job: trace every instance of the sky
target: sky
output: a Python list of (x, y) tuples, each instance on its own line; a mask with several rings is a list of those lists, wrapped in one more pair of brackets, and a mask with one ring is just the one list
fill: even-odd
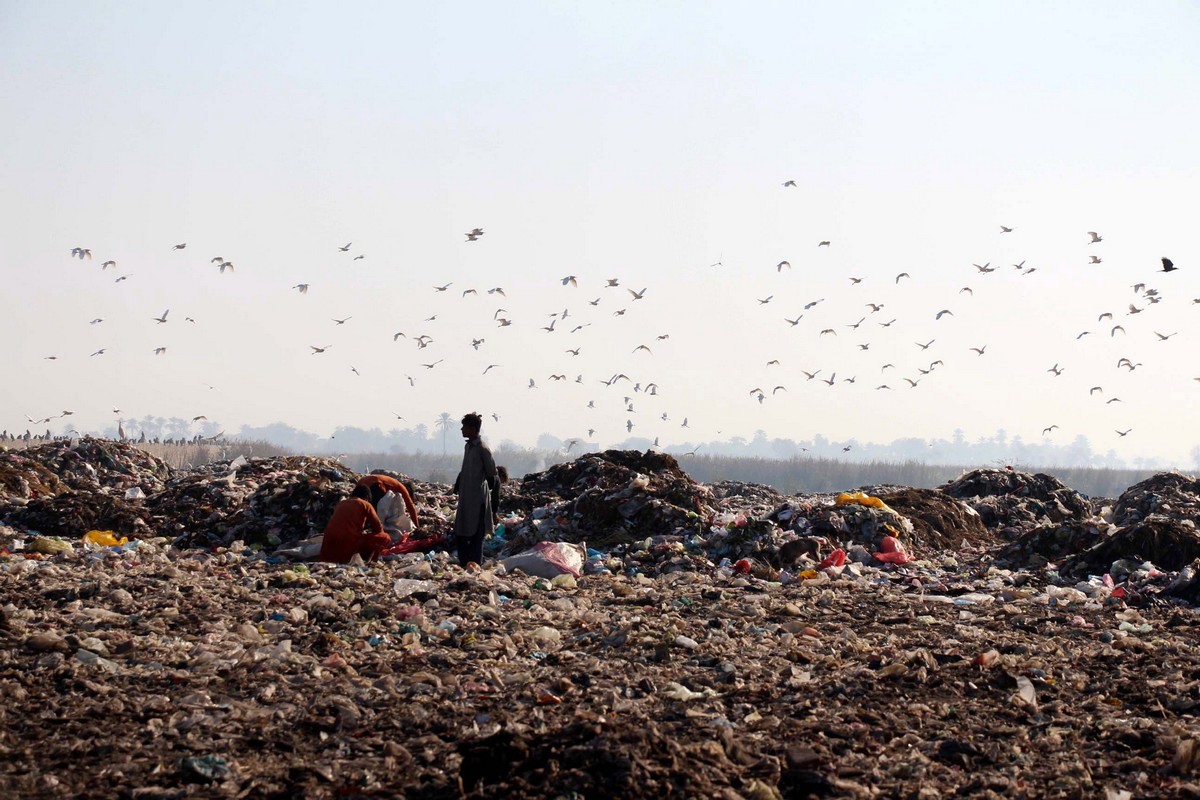
[(397, 429), (478, 410), (489, 438), (531, 444), (544, 432), (610, 446), (635, 435), (671, 446), (735, 436), (888, 440), (995, 434), (1062, 443), (1086, 435), (1095, 450), (1168, 464), (1190, 464), (1200, 400), (1200, 249), (1196, 235), (1200, 115), (1200, 8), (1192, 3), (307, 3), (1, 2), (0, 7), (0, 175), (0, 275), (5, 290), (0, 428), (102, 431), (119, 419), (202, 416), (226, 431), (278, 421), (323, 434), (345, 425)]

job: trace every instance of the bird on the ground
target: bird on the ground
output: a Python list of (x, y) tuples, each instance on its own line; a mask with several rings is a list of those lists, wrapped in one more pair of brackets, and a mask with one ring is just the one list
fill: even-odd
[(1094, 231), (1088, 231), (1087, 234), (1090, 238), (1089, 244), (1096, 243), (1103, 241), (1102, 237), (1098, 233)]
[(1162, 272), (1169, 272), (1173, 271), (1177, 269), (1173, 263), (1171, 259), (1164, 257), (1161, 258), (1162, 266)]
[(188, 243), (181, 243), (174, 245), (172, 249), (175, 250), (181, 250), (186, 248), (187, 244)]
[(151, 318), (161, 325), (167, 322), (167, 317), (169, 313), (169, 309), (166, 309), (160, 317)]

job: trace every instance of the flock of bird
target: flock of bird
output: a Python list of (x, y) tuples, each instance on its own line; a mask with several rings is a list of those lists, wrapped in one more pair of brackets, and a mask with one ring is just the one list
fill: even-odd
[[(555, 384), (576, 384), (605, 394), (588, 397), (580, 412), (606, 411), (579, 424), (579, 436), (568, 440), (567, 450), (596, 438), (598, 432), (610, 438), (637, 430), (656, 446), (667, 425), (689, 428), (692, 414), (686, 406), (689, 388), (671, 393), (671, 411), (658, 399), (665, 389), (647, 376), (646, 361), (666, 349), (676, 360), (688, 355), (675, 350), (670, 331), (660, 330), (625, 351), (617, 352), (614, 326), (639, 313), (656, 296), (653, 287), (624, 285), (622, 277), (586, 278), (567, 273), (558, 281), (566, 295), (561, 310), (545, 311), (541, 321), (531, 321), (507, 310), (511, 299), (503, 286), (467, 286), (451, 281), (429, 284), (428, 316), (420, 322), (427, 330), (397, 330), (390, 335), (393, 345), (409, 344), (417, 354), (403, 378), (409, 389), (416, 388), (422, 371), (467, 367), (461, 356), (466, 348), (482, 357), (476, 368), (481, 379), (521, 370), (520, 384), (510, 381), (506, 394), (513, 400), (517, 391), (534, 392)], [(862, 299), (860, 315), (842, 322), (818, 321), (825, 297), (795, 304), (795, 311), (773, 312), (784, 301), (778, 289), (760, 295), (748, 291), (747, 307), (769, 317), (775, 312), (782, 332), (811, 326), (817, 342), (850, 336), (858, 360), (840, 359), (837, 367), (785, 368), (780, 357), (768, 358), (759, 370), (761, 381), (743, 388), (743, 396), (760, 405), (789, 394), (798, 380), (832, 387), (855, 386), (881, 392), (922, 389), (951, 366), (959, 354), (976, 360), (992, 357), (991, 342), (958, 342), (950, 329), (958, 306), (944, 301), (932, 304), (919, 329), (925, 334), (911, 343), (911, 358), (898, 364), (891, 360), (871, 362), (875, 335), (895, 338), (918, 329), (911, 313), (903, 320), (888, 315), (886, 298)], [(1159, 289), (1148, 285), (1150, 276), (1137, 269), (1133, 300), (1118, 322), (1112, 309), (1099, 310), (1095, 321), (1104, 325), (1077, 333), (1076, 340), (1092, 335), (1113, 339), (1142, 331), (1134, 323), (1164, 299)], [(516, 327), (539, 332), (554, 344), (526, 354), (524, 362), (510, 365), (487, 358), (492, 339)], [(469, 327), (431, 333), (451, 296), (461, 302), (486, 296), (494, 300), (488, 311), (471, 310)], [(989, 262), (970, 264), (980, 281), (1004, 268), (1023, 278), (1039, 271), (1023, 260), (1003, 267)], [(588, 370), (572, 368), (581, 354), (592, 349), (625, 366), (584, 377), (599, 361), (588, 361)], [(1102, 235), (1089, 230), (1083, 243), (1089, 265), (1103, 263)], [(852, 293), (879, 284), (879, 275), (846, 274), (847, 288)], [(306, 346), (311, 356), (328, 358), (342, 346), (332, 337)], [(487, 248), (484, 229), (476, 227), (464, 232), (464, 245)], [(221, 275), (235, 273), (233, 262), (216, 255), (207, 261)], [(367, 257), (348, 242), (330, 249), (357, 262)], [(330, 316), (331, 333), (356, 320), (354, 315)], [(1068, 365), (1059, 361), (1040, 367), (1053, 378), (1061, 377)], [(1131, 372), (1144, 365), (1123, 355), (1114, 368)], [(146, 318), (159, 326), (171, 324), (170, 308)], [(892, 287), (914, 279), (909, 271), (899, 271), (888, 279)], [(59, 415), (26, 418), (30, 424), (43, 424), (74, 413), (65, 410)], [(776, 276), (792, 272), (792, 262), (786, 258), (772, 265)], [(70, 257), (91, 261), (91, 248), (72, 247)], [(1157, 342), (1170, 341), (1179, 332), (1150, 330)], [(1169, 275), (1177, 270), (1171, 259), (1162, 257), (1159, 273)], [(300, 281), (289, 288), (307, 297), (314, 284)], [(1017, 226), (1000, 225), (997, 236), (1018, 237)], [(1115, 427), (1112, 434), (1123, 439), (1134, 431), (1132, 424)], [(817, 239), (814, 247), (830, 251), (837, 245), (829, 239)], [(1043, 437), (1062, 429), (1056, 421), (1040, 429)], [(974, 299), (975, 288), (963, 285), (956, 294)], [(115, 259), (101, 262), (101, 272), (119, 268)], [(341, 367), (361, 378), (360, 366), (347, 362)], [(547, 374), (527, 374), (531, 365), (545, 366)], [(1093, 385), (1087, 395), (1104, 395), (1104, 385)], [(597, 333), (582, 344), (572, 338), (583, 333)], [(857, 303), (849, 293), (838, 300), (844, 305)], [(167, 346), (158, 345), (151, 354), (166, 356)], [(185, 251), (187, 242), (173, 244), (170, 251)], [(1118, 396), (1107, 396), (1105, 404), (1122, 403)], [(98, 348), (89, 357), (102, 357), (108, 348)], [(720, 433), (718, 419), (705, 426)], [(723, 269), (723, 258), (709, 266)], [(195, 324), (196, 319), (184, 316), (184, 324)], [(796, 186), (790, 180), (783, 183), (785, 190)], [(47, 354), (45, 360), (56, 361), (58, 354)], [(90, 324), (101, 325), (105, 319), (97, 317)], [(568, 337), (566, 343), (549, 337)]]

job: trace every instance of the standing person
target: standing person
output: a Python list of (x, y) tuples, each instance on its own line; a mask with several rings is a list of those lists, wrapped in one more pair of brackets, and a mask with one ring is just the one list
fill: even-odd
[(365, 486), (356, 486), (350, 497), (337, 505), (330, 520), (325, 529), (319, 556), (320, 561), (336, 563), (348, 563), (356, 553), (366, 560), (377, 557), (380, 551), (391, 544), (391, 539), (384, 531), (383, 525), (370, 501), (370, 490)]
[(482, 417), (476, 413), (468, 413), (462, 419), (461, 434), (466, 441), (462, 466), (454, 485), (458, 500), (453, 528), (460, 566), (466, 567), (471, 562), (481, 565), (483, 540), (498, 522), (499, 484), (497, 469), (491, 451), (480, 439)]

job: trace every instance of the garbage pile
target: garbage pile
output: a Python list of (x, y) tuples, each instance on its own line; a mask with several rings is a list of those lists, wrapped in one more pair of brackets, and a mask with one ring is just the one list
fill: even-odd
[(979, 515), (985, 527), (991, 530), (999, 529), (1010, 536), (1019, 535), (1022, 529), (1042, 524), (1087, 519), (1092, 513), (1091, 505), (1087, 499), (1052, 476), (1043, 473), (1031, 474), (1009, 468), (1005, 469), (979, 469), (971, 471), (938, 488), (954, 498), (966, 501)]
[(595, 548), (609, 548), (656, 536), (686, 536), (703, 532), (714, 515), (712, 493), (685, 474), (673, 457), (666, 453), (610, 450), (582, 456), (569, 463), (556, 465), (543, 472), (526, 475), (521, 484), (521, 500), (515, 509), (503, 509), (516, 515), (507, 549), (513, 552), (527, 548), (543, 540), (585, 542)]
[[(70, 440), (54, 440), (31, 448), (0, 453), (0, 480), (7, 488), (11, 483), (27, 485), (24, 497), (70, 491), (111, 495), (123, 495), (136, 488), (145, 496), (161, 491), (172, 475), (172, 470), (166, 462), (131, 444), (99, 438), (84, 437)], [(58, 481), (47, 481), (47, 474), (53, 475)]]
[(1176, 519), (1189, 519), (1196, 525), (1200, 525), (1200, 479), (1174, 472), (1168, 472), (1154, 475), (1128, 488), (1121, 494), (1113, 508), (1114, 522), (1121, 527), (1156, 515), (1164, 515)]
[(272, 457), (211, 464), (192, 471), (172, 482), (162, 492), (147, 500), (147, 506), (160, 520), (160, 532), (174, 538), (178, 547), (208, 547), (240, 540), (248, 545), (276, 547), (289, 544), (323, 530), (338, 502), (350, 495), (358, 476), (333, 459), (295, 456)]

